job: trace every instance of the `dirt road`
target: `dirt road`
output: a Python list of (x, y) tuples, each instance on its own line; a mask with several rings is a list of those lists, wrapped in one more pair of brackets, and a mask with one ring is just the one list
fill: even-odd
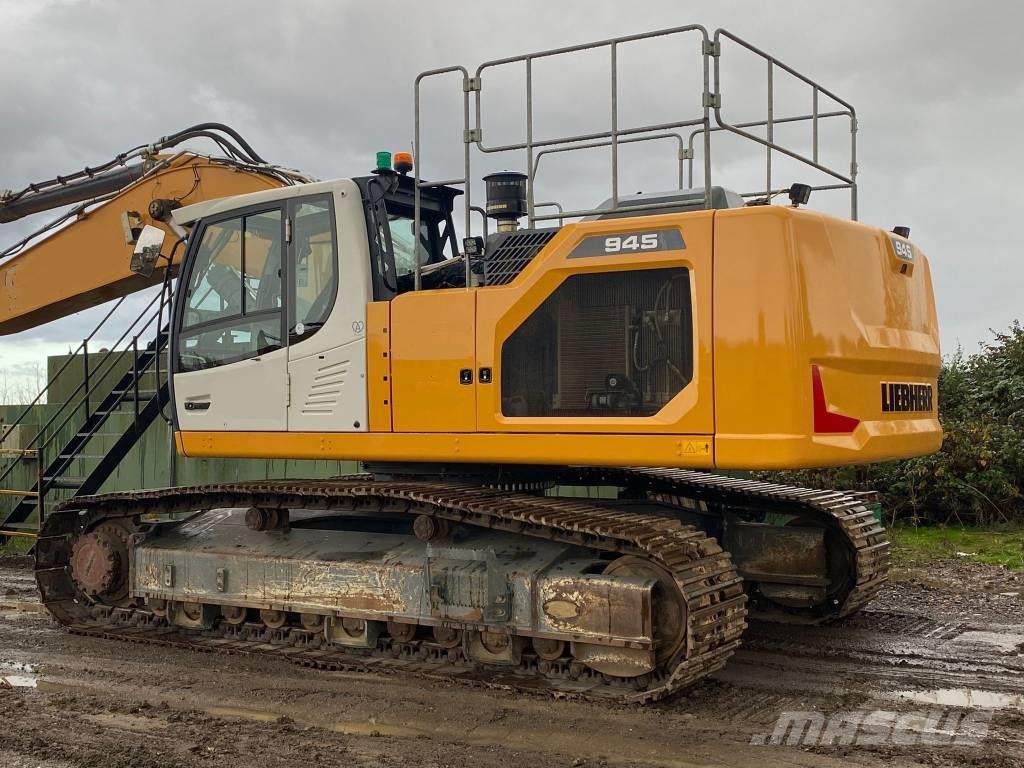
[[(16, 686), (0, 690), (0, 768), (186, 768), (213, 766), (495, 766), (728, 766), (732, 767), (945, 766), (1024, 767), (1024, 578), (992, 568), (946, 562), (924, 572), (902, 572), (871, 609), (837, 626), (821, 628), (752, 625), (745, 646), (722, 673), (683, 697), (647, 709), (589, 704), (425, 680), (309, 670), (271, 659), (212, 655), (71, 636), (60, 630), (40, 611), (26, 560), (0, 560), (0, 674)], [(880, 710), (912, 724), (915, 711), (945, 717), (928, 744), (892, 743), (894, 739), (844, 738), (842, 729), (800, 746), (767, 744), (782, 712), (854, 713)], [(941, 743), (948, 724), (971, 712), (989, 729), (978, 744)]]

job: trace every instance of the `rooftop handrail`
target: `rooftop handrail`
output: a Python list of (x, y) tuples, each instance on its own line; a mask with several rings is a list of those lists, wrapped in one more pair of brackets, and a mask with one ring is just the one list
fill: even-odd
[[(470, 145), (480, 153), (525, 152), (527, 220), (530, 227), (543, 220), (576, 218), (619, 210), (619, 144), (662, 138), (667, 133), (678, 135), (681, 128), (696, 128), (680, 152), (679, 189), (683, 189), (682, 161), (689, 163), (689, 186), (693, 188), (696, 138), (703, 136), (703, 173), (704, 205), (710, 208), (712, 184), (711, 134), (725, 130), (765, 147), (765, 189), (741, 193), (747, 197), (775, 194), (778, 185), (773, 181), (772, 162), (774, 152), (797, 160), (808, 168), (833, 178), (837, 182), (812, 185), (817, 190), (850, 189), (852, 218), (857, 219), (856, 116), (853, 106), (824, 86), (726, 30), (717, 28), (713, 36), (702, 25), (686, 25), (653, 31), (484, 61), (470, 77), (466, 68), (460, 66), (429, 70), (416, 77), (414, 107), (414, 152), (418, 161), (415, 167), (415, 227), (420, 225), (420, 190), (441, 182), (424, 182), (420, 175), (423, 157), (421, 130), (421, 85), (426, 78), (450, 74), (462, 74), (464, 156), (462, 176), (443, 183), (464, 187), (465, 205), (464, 235), (472, 236), (470, 189), (472, 182)], [(699, 113), (659, 123), (621, 127), (619, 123), (619, 50), (624, 44), (682, 34), (695, 34), (700, 40), (700, 65), (693, 70), (702, 77), (703, 90)], [(610, 56), (610, 129), (542, 138), (535, 136), (534, 113), (534, 62), (551, 57), (607, 48)], [(557, 214), (537, 214), (535, 187), (541, 157), (547, 154), (600, 147), (611, 147), (611, 207), (579, 209)], [(765, 60), (768, 90), (767, 116), (765, 120), (731, 123), (723, 116), (722, 75), (723, 42), (730, 48), (734, 44)], [(486, 71), (502, 66), (521, 63), (525, 69), (525, 140), (488, 145), (484, 136), (483, 97)], [(847, 172), (821, 162), (819, 122), (841, 117), (850, 119), (850, 164)], [(774, 78), (778, 71), (792, 76), (811, 91), (812, 113), (776, 118)], [(809, 122), (812, 130), (811, 150), (805, 155), (776, 140), (775, 126), (797, 122)], [(629, 208), (633, 212), (671, 208), (670, 200)], [(420, 288), (419, 258), (414, 260), (414, 288)], [(818, 104), (823, 97), (837, 106), (822, 110)], [(746, 129), (764, 127), (765, 138)], [(467, 285), (471, 285), (467, 259)], [(469, 99), (472, 94), (473, 110), (469, 111)]]
[[(632, 136), (619, 140), (620, 144), (645, 142), (666, 139), (675, 139), (678, 146), (677, 156), (678, 164), (678, 184), (681, 189), (684, 182), (684, 174), (685, 164), (689, 159), (692, 175), (692, 157), (687, 157), (687, 149), (692, 156), (692, 144), (687, 147), (682, 136), (675, 132), (664, 132), (645, 136)], [(598, 148), (611, 145), (612, 141), (608, 139), (584, 144), (566, 147), (548, 148), (539, 151), (534, 159), (533, 172), (533, 179), (537, 176), (541, 160), (544, 156), (552, 154), (592, 148)], [(703, 128), (691, 133), (691, 137), (700, 132)], [(541, 207), (541, 203), (535, 203), (534, 208)]]
[[(838, 188), (849, 188), (851, 195), (851, 219), (857, 220), (856, 149), (857, 120), (854, 107), (833, 92), (762, 50), (720, 27), (714, 34), (714, 43), (720, 54), (715, 57), (714, 74), (714, 88), (719, 97), (714, 108), (715, 120), (718, 126), (764, 146), (766, 150), (766, 190), (772, 190), (772, 151), (779, 152), (835, 178), (844, 184)], [(722, 116), (721, 83), (721, 41), (724, 37), (767, 61), (768, 102), (767, 107), (768, 112), (766, 138), (762, 138), (724, 120)], [(777, 67), (812, 88), (812, 113), (813, 145), (812, 158), (808, 158), (775, 142), (773, 126), (778, 123), (774, 118), (774, 72)], [(846, 109), (850, 122), (851, 146), (849, 175), (844, 175), (820, 163), (818, 155), (818, 102), (821, 93)]]
[[(620, 136), (632, 136), (701, 124), (709, 125), (709, 103), (705, 97), (701, 117), (626, 128), (619, 128), (618, 99), (618, 46), (628, 43), (683, 34), (696, 33), (700, 36), (704, 93), (708, 93), (710, 65), (708, 59), (709, 36), (706, 28), (700, 25), (684, 25), (650, 32), (623, 36), (487, 61), (476, 68), (477, 87), (475, 91), (475, 134), (470, 135), (480, 152), (489, 153), (525, 150), (528, 173), (527, 194), (527, 216), (530, 227), (535, 223), (534, 192), (534, 152), (536, 148), (552, 147), (564, 144), (573, 144), (582, 149), (580, 144), (605, 139), (610, 140), (611, 159), (612, 204), (610, 210), (618, 210), (618, 148)], [(611, 126), (609, 130), (537, 140), (534, 136), (533, 111), (533, 62), (536, 60), (608, 47), (610, 58), (610, 108)], [(524, 142), (488, 147), (483, 143), (481, 86), (484, 70), (523, 61), (526, 68), (526, 138)], [(710, 184), (706, 188), (706, 204), (710, 205)], [(596, 208), (585, 214), (596, 213)], [(710, 178), (710, 165), (707, 169)]]
[[(737, 132), (733, 129), (745, 128), (767, 127), (768, 120), (739, 122), (729, 127), (721, 126), (701, 127), (696, 129), (689, 134), (686, 147), (687, 183), (691, 187), (693, 183), (693, 171), (694, 139), (707, 131), (711, 133), (722, 132)], [(775, 118), (772, 124), (777, 125), (805, 121), (812, 118), (813, 115), (797, 115), (781, 118)], [(817, 120), (849, 116), (848, 111), (817, 112)], [(817, 131), (815, 131), (812, 141), (812, 147), (815, 158), (819, 149), (817, 139)], [(812, 189), (823, 189), (827, 187), (812, 186)], [(765, 192), (761, 191), (755, 194), (762, 194)]]

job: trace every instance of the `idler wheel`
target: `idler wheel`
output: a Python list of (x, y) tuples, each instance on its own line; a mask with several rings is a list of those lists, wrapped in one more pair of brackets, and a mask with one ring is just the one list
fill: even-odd
[(288, 509), (264, 508), (254, 508), (247, 509), (245, 516), (246, 527), (255, 531), (267, 531), (280, 528), (287, 528), (289, 523), (289, 513)]
[(70, 565), (72, 578), (78, 587), (88, 596), (118, 599), (127, 595), (128, 550), (128, 533), (118, 526), (106, 523), (98, 526), (92, 531), (76, 539), (72, 547)]
[(653, 631), (656, 648), (656, 658), (659, 663), (672, 657), (685, 641), (688, 616), (687, 606), (679, 587), (669, 571), (650, 561), (633, 556), (623, 556), (610, 563), (604, 571), (606, 575), (644, 578), (656, 582), (653, 591)]

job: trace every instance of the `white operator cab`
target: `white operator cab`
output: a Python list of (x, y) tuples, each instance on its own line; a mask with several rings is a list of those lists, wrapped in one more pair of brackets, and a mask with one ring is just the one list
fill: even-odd
[[(412, 178), (386, 174), (297, 185), (186, 206), (172, 212), (176, 224), (192, 227), (174, 298), (171, 351), (172, 389), (178, 430), (184, 431), (354, 432), (368, 430), (366, 304), (373, 300), (388, 300), (412, 286), (413, 248)], [(457, 255), (450, 208), (457, 189), (434, 188), (421, 227), (421, 265), (439, 267), (437, 285), (445, 274), (461, 274)]]
[(286, 187), (188, 206), (173, 212), (176, 223), (194, 225), (175, 297), (172, 360), (174, 398), (178, 427), (186, 431), (358, 431), (367, 429), (365, 313), (371, 290), (365, 221), (359, 188), (351, 179)]

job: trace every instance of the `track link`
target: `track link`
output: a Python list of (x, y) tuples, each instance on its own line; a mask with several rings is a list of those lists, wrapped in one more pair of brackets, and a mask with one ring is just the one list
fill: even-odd
[[(745, 625), (747, 595), (727, 553), (700, 530), (672, 518), (595, 506), (580, 500), (517, 494), (477, 485), (434, 482), (377, 482), (362, 476), (326, 481), (279, 481), (178, 488), (77, 498), (48, 517), (37, 545), (36, 576), (44, 605), (61, 624), (80, 634), (222, 652), (281, 655), (303, 665), (332, 669), (400, 669), (430, 676), (458, 677), (501, 687), (638, 703), (657, 701), (691, 685), (722, 668), (739, 644)], [(155, 514), (189, 513), (208, 508), (245, 507), (374, 511), (434, 516), (457, 522), (647, 559), (670, 573), (687, 605), (685, 638), (677, 652), (650, 675), (632, 681), (633, 688), (573, 664), (542, 663), (527, 653), (520, 668), (469, 669), (458, 653), (441, 653), (428, 642), (398, 643), (385, 639), (377, 649), (380, 659), (345, 650), (317, 648), (318, 634), (293, 627), (274, 631), (248, 625), (222, 626), (213, 634), (171, 627), (142, 607), (96, 605), (76, 589), (68, 565), (73, 538), (104, 523)], [(424, 673), (423, 660), (433, 658), (440, 664)]]
[(751, 618), (804, 623), (825, 623), (850, 615), (868, 604), (887, 581), (890, 561), (890, 546), (885, 530), (861, 498), (841, 491), (818, 490), (679, 469), (658, 468), (616, 469), (592, 468), (572, 468), (563, 473), (561, 480), (566, 483), (619, 486), (644, 493), (649, 499), (682, 508), (686, 499), (702, 502), (713, 510), (729, 509), (756, 513), (777, 512), (815, 521), (839, 533), (849, 549), (853, 570), (848, 588), (835, 600), (814, 610), (789, 610), (779, 607), (767, 614), (751, 610)]

